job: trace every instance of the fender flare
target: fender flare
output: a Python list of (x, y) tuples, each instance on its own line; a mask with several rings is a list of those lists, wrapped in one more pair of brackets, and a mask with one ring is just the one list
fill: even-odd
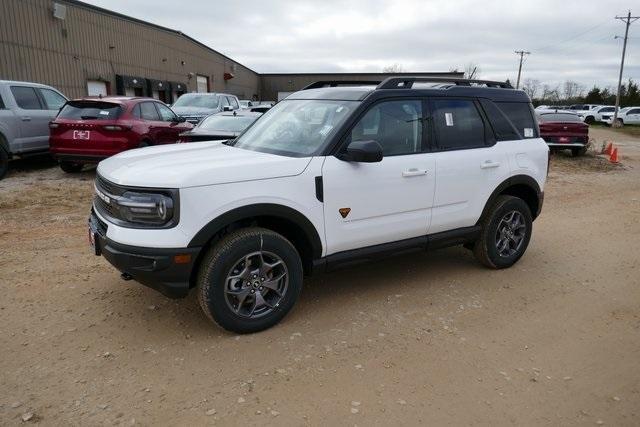
[(481, 215), (476, 224), (479, 225), (482, 220), (486, 215), (488, 211), (493, 205), (498, 196), (504, 192), (508, 188), (515, 185), (525, 185), (533, 190), (537, 196), (539, 205), (538, 212), (531, 212), (534, 219), (537, 217), (542, 204), (543, 194), (537, 181), (529, 175), (516, 175), (506, 179), (500, 184), (496, 188), (489, 197), (484, 207)]
[(188, 247), (201, 247), (205, 245), (221, 230), (225, 227), (235, 222), (256, 217), (266, 216), (279, 218), (293, 223), (302, 230), (311, 246), (314, 259), (320, 258), (322, 254), (322, 243), (319, 235), (315, 227), (307, 217), (295, 209), (283, 205), (266, 203), (260, 203), (239, 207), (226, 212), (212, 220), (201, 229), (189, 242)]

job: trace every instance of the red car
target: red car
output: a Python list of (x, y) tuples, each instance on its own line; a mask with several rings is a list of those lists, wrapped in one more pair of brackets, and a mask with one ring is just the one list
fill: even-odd
[(50, 124), (50, 153), (59, 161), (61, 169), (68, 173), (80, 171), (85, 163), (96, 163), (103, 159), (129, 149), (145, 147), (151, 145), (176, 143), (180, 133), (190, 130), (193, 126), (177, 115), (166, 105), (154, 99), (134, 97), (104, 97), (102, 98), (88, 98), (70, 101), (63, 106), (57, 116)]
[(551, 151), (562, 150), (566, 149), (571, 150), (573, 156), (579, 156), (586, 153), (589, 140), (588, 135), (589, 126), (581, 121), (578, 115), (574, 111), (551, 110), (536, 110), (536, 113), (539, 125), (540, 135), (547, 143)]

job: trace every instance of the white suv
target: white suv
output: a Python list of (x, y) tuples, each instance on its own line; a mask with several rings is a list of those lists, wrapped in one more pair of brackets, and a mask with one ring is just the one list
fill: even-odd
[(205, 314), (225, 328), (239, 333), (256, 332), (278, 323), (292, 307), (300, 294), (304, 275), (354, 261), (365, 260), (413, 249), (432, 249), (464, 243), (488, 268), (510, 267), (524, 254), (532, 233), (532, 221), (540, 214), (548, 165), (548, 146), (540, 136), (528, 96), (506, 83), (463, 80), (405, 77), (347, 87), (337, 82), (317, 82), (279, 102), (234, 140), (161, 146), (128, 151), (101, 162), (97, 168), (96, 191), (89, 227), (94, 249), (121, 271), (124, 279), (134, 279), (171, 297), (184, 297), (194, 287)]

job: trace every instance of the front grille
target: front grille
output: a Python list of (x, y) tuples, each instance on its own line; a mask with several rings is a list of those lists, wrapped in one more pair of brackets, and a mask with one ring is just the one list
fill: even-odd
[[(125, 189), (103, 178), (99, 175), (96, 175), (95, 185), (97, 190), (101, 192), (105, 196), (111, 198), (114, 196), (119, 196), (125, 193)], [(111, 203), (108, 203), (96, 194), (94, 198), (94, 204), (98, 213), (109, 218), (121, 219), (119, 209)]]

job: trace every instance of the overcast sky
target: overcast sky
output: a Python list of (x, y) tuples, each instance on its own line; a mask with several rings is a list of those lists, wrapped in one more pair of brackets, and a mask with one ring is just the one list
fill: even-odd
[[(528, 0), (469, 1), (465, 0), (413, 1), (361, 0), (230, 1), (192, 0), (181, 2), (150, 0), (84, 0), (92, 4), (181, 31), (259, 72), (381, 72), (383, 67), (397, 63), (406, 71), (447, 71), (453, 68), (463, 69), (469, 62), (479, 65), (482, 78), (503, 80), (509, 78), (515, 84), (518, 62), (514, 49), (531, 51), (523, 67), (523, 78), (535, 78), (544, 83), (556, 84), (569, 79), (590, 87), (595, 83), (603, 86), (616, 85), (623, 41), (613, 36), (624, 35), (624, 24), (613, 17), (626, 14), (629, 8), (636, 5), (635, 15), (640, 15), (640, 3), (635, 0)], [(640, 82), (640, 20), (631, 26), (624, 76)]]

